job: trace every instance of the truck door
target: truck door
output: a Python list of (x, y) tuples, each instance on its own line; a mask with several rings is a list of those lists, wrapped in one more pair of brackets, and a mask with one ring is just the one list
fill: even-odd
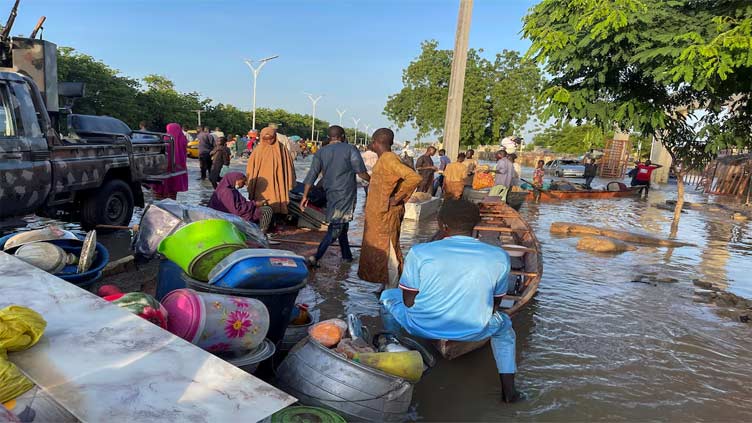
[(0, 217), (4, 217), (34, 213), (45, 201), (50, 191), (51, 179), (51, 169), (48, 146), (36, 118), (36, 112), (31, 102), (20, 101), (15, 94), (15, 88), (27, 86), (23, 81), (0, 81)]

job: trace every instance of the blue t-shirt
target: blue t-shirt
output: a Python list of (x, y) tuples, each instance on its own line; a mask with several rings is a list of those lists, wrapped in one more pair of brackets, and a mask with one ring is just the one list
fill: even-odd
[(413, 306), (406, 309), (407, 322), (401, 322), (411, 334), (433, 339), (459, 339), (479, 333), (486, 327), (493, 313), (493, 299), (507, 293), (510, 260), (508, 254), (502, 249), (482, 242), (474, 238), (465, 236), (453, 236), (439, 241), (414, 246), (407, 255), (402, 276), (400, 280), (400, 288), (418, 292)]

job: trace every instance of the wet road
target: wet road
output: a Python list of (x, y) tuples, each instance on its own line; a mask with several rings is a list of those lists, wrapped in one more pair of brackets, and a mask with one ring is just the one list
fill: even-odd
[[(547, 229), (553, 221), (585, 223), (667, 236), (672, 213), (653, 206), (675, 196), (671, 187), (651, 191), (649, 200), (622, 199), (595, 201), (591, 200), (523, 205), (521, 213), (532, 225), (543, 247), (544, 273), (538, 296), (513, 320), (518, 340), (518, 385), (530, 398), (521, 404), (505, 405), (499, 404), (499, 385), (489, 347), (448, 362), (441, 362), (417, 385), (413, 399), (414, 417), (430, 421), (512, 421), (655, 420), (752, 421), (752, 401), (748, 384), (752, 377), (752, 327), (719, 315), (722, 309), (695, 302), (693, 280), (698, 279), (713, 283), (743, 297), (752, 298), (752, 240), (749, 223), (732, 221), (727, 214), (690, 211), (683, 215), (677, 239), (697, 245), (673, 249), (646, 247), (619, 255), (595, 255), (575, 250), (577, 239), (552, 236)], [(315, 306), (315, 313), (324, 319), (354, 313), (362, 315), (367, 324), (378, 325), (377, 286), (357, 279), (357, 249), (353, 266), (337, 262), (338, 249), (330, 249), (331, 265), (315, 272), (300, 299)], [(405, 251), (414, 243), (425, 241), (435, 231), (435, 222), (404, 223), (402, 242)], [(196, 162), (191, 160), (191, 192), (180, 194), (179, 200), (188, 203), (207, 202), (211, 192), (210, 184), (196, 181)], [(351, 227), (351, 242), (358, 243), (362, 235), (362, 213)], [(308, 161), (297, 162), (299, 180), (303, 177)], [(703, 197), (690, 195), (688, 201), (704, 201)], [(356, 211), (363, 208), (361, 191)], [(595, 187), (608, 182), (595, 180)]]

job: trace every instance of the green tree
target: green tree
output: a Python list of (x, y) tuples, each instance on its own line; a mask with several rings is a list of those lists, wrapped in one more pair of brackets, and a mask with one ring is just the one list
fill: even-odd
[[(726, 105), (737, 96), (748, 99), (752, 90), (748, 42), (746, 53), (733, 44), (725, 43), (719, 54), (730, 55), (725, 65), (712, 65), (717, 59), (711, 53), (700, 57), (696, 54), (719, 35), (718, 21), (725, 16), (734, 16), (735, 22), (743, 22), (752, 17), (752, 9), (745, 0), (653, 0), (649, 2), (638, 0), (544, 0), (531, 9), (524, 21), (524, 36), (533, 41), (527, 56), (538, 62), (551, 77), (542, 95), (545, 105), (544, 118), (555, 117), (563, 121), (586, 122), (596, 125), (607, 131), (619, 128), (658, 137), (672, 156), (678, 179), (679, 196), (674, 215), (674, 231), (678, 224), (683, 198), (683, 176), (688, 171), (702, 166), (712, 156), (712, 152), (728, 143), (750, 117), (750, 102), (728, 114)], [(745, 140), (735, 140), (749, 144), (749, 135)]]
[(605, 144), (604, 141), (606, 137), (603, 132), (599, 127), (592, 125), (586, 125), (578, 126), (566, 123), (559, 125), (554, 125), (547, 128), (541, 133), (537, 134), (533, 139), (533, 145), (548, 148), (557, 153), (578, 154), (584, 153), (592, 148), (603, 148)]
[(84, 82), (86, 86), (85, 97), (76, 100), (73, 109), (74, 113), (84, 114), (105, 115), (116, 117), (124, 121), (132, 127), (136, 125), (141, 117), (140, 107), (136, 100), (139, 85), (138, 81), (121, 75), (119, 71), (88, 55), (80, 53), (69, 47), (58, 47), (58, 77), (60, 81), (75, 82)]
[[(506, 50), (496, 56), (493, 62), (481, 57), (482, 50), (470, 49), (468, 54), (463, 101), (463, 110), (460, 136), (462, 144), (469, 146), (497, 142), (499, 137), (515, 133), (522, 128), (536, 108), (536, 97), (542, 83), (540, 72), (534, 63), (524, 59), (516, 52)], [(441, 135), (444, 124), (453, 51), (438, 49), (438, 42), (432, 40), (421, 43), (421, 53), (403, 72), (402, 80), (405, 87), (398, 93), (390, 96), (385, 107), (384, 114), (400, 128), (409, 124), (417, 130), (419, 137), (430, 135)]]
[(147, 89), (137, 94), (137, 102), (140, 107), (141, 117), (147, 124), (147, 129), (158, 131), (165, 131), (167, 124), (174, 122), (184, 124), (195, 121), (195, 110), (205, 110), (210, 100), (201, 98), (198, 93), (181, 93), (175, 90), (174, 83), (165, 77), (158, 75), (147, 75), (143, 80), (143, 84)]

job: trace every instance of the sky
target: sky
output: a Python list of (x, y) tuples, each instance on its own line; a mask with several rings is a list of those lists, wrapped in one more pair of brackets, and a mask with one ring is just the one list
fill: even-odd
[[(156, 73), (172, 79), (179, 91), (195, 91), (217, 102), (229, 103), (250, 111), (252, 100), (252, 75), (243, 60), (280, 55), (262, 69), (258, 77), (257, 107), (280, 108), (299, 113), (311, 113), (311, 103), (303, 92), (324, 95), (317, 105), (316, 115), (333, 123), (340, 122), (336, 109), (346, 109), (342, 126), (353, 128), (352, 117), (360, 118), (359, 129), (364, 130), (393, 125), (382, 113), (388, 97), (402, 89), (401, 72), (419, 53), (421, 41), (435, 39), (443, 49), (453, 49), (459, 0), (79, 0), (22, 0), (12, 35), (28, 35), (41, 15), (47, 16), (43, 37), (61, 46), (69, 46), (99, 59), (128, 76), (137, 78)], [(522, 18), (535, 0), (475, 0), (469, 46), (484, 49), (484, 56), (492, 57), (503, 49), (525, 51), (530, 43), (521, 39)], [(0, 20), (4, 21), (13, 1), (1, 0)], [(407, 127), (397, 133), (399, 139), (413, 139), (415, 131)]]

